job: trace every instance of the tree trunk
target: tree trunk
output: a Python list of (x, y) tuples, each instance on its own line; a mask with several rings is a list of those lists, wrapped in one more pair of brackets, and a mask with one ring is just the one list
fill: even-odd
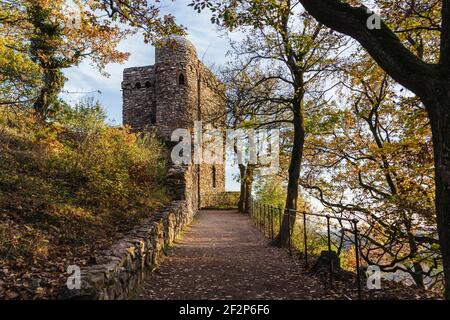
[(245, 179), (246, 175), (246, 169), (245, 165), (241, 164), (239, 164), (240, 180), (240, 195), (238, 203), (238, 210), (243, 213), (245, 210), (245, 201), (247, 192), (246, 191), (246, 183)]
[(404, 219), (404, 224), (407, 234), (410, 252), (410, 256), (413, 264), (413, 270), (410, 274), (414, 281), (417, 287), (421, 289), (425, 289), (424, 278), (424, 271), (421, 262), (417, 261), (418, 257), (418, 247), (412, 229), (411, 222), (406, 216)]
[(413, 265), (414, 269), (414, 273), (411, 273), (411, 275), (417, 287), (421, 289), (425, 289), (424, 278), (424, 274), (423, 276), (424, 271), (421, 264), (417, 262), (414, 262)]
[(32, 2), (31, 6), (27, 7), (28, 18), (33, 26), (30, 41), (30, 54), (32, 59), (41, 67), (43, 84), (38, 97), (34, 103), (33, 107), (40, 119), (45, 120), (50, 112), (54, 111), (59, 104), (58, 97), (64, 86), (66, 79), (61, 70), (75, 64), (79, 57), (77, 53), (70, 59), (62, 58), (58, 52), (58, 46), (63, 39), (59, 23), (52, 22), (51, 11), (43, 6), (38, 2)]
[(288, 210), (297, 210), (297, 203), (299, 187), (299, 181), (303, 152), (305, 137), (305, 130), (303, 109), (302, 104), (302, 100), (300, 99), (294, 103), (293, 117), (294, 135), (294, 139), (292, 149), (292, 154), (290, 162), (289, 169), (287, 193), (284, 216), (283, 217), (280, 232), (273, 242), (273, 244), (281, 247), (285, 247), (289, 246), (289, 241), (296, 218), (296, 213)]
[(44, 83), (35, 102), (34, 101), (33, 107), (40, 119), (45, 120), (47, 117), (50, 110), (57, 102), (59, 94), (63, 88), (65, 80), (60, 70), (58, 69), (52, 69), (44, 63), (41, 63), (44, 69), (43, 83)]
[(446, 299), (450, 299), (450, 203), (450, 83), (445, 83), (435, 95), (430, 95), (430, 100), (422, 99), (427, 109), (431, 123), (433, 138), (435, 168), (436, 208), (437, 227), (439, 238), (440, 248), (442, 255), (445, 280), (445, 293)]
[(244, 213), (250, 214), (251, 199), (251, 195), (252, 191), (253, 183), (254, 165), (250, 164), (248, 164), (246, 169), (245, 180), (245, 187), (244, 208)]

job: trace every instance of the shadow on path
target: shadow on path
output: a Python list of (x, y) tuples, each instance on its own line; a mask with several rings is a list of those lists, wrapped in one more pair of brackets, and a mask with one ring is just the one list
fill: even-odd
[(317, 279), (307, 274), (303, 274), (300, 265), (283, 250), (268, 245), (268, 240), (264, 238), (254, 226), (249, 218), (235, 211), (226, 211), (204, 210), (199, 212), (194, 221), (182, 238), (175, 243), (174, 247), (158, 269), (148, 277), (137, 294), (138, 299), (174, 300), (179, 299), (316, 299), (324, 298), (324, 289), (322, 283)]

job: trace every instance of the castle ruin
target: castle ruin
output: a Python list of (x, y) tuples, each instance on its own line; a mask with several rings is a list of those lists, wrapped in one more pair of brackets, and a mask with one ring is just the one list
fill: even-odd
[[(201, 121), (203, 125), (210, 124), (217, 128), (223, 127), (225, 108), (223, 86), (214, 75), (198, 58), (196, 50), (192, 43), (183, 37), (176, 36), (168, 39), (156, 46), (155, 59), (155, 64), (149, 66), (126, 68), (123, 73), (122, 89), (123, 93), (123, 123), (130, 126), (135, 131), (153, 131), (170, 145), (171, 134), (176, 129), (181, 128), (193, 131), (194, 121)], [(196, 207), (201, 206), (203, 195), (207, 194), (222, 193), (225, 189), (225, 179), (224, 164), (204, 164), (196, 165), (190, 164), (186, 170), (190, 172), (190, 177), (185, 179), (186, 197), (195, 197)]]

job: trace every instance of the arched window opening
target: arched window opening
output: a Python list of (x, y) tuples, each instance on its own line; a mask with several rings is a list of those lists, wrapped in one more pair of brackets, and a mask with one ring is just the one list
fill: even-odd
[(212, 168), (212, 187), (215, 188), (216, 188), (216, 168), (214, 165)]
[(137, 82), (135, 86), (137, 90), (138, 89), (141, 89), (141, 83), (139, 82)]
[(146, 81), (148, 82), (145, 82), (145, 86), (146, 88), (150, 88), (152, 86), (150, 81)]
[(178, 84), (181, 85), (185, 85), (185, 77), (183, 73), (180, 73), (178, 77)]

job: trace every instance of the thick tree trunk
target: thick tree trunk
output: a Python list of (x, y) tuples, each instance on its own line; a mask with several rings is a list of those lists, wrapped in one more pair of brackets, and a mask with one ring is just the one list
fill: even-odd
[(292, 153), (289, 170), (287, 193), (284, 216), (283, 217), (280, 232), (273, 242), (276, 245), (280, 247), (286, 247), (289, 245), (289, 241), (295, 222), (296, 216), (295, 212), (288, 211), (297, 209), (297, 203), (299, 188), (299, 181), (303, 152), (305, 137), (305, 129), (303, 109), (301, 99), (293, 105), (295, 106), (293, 119), (294, 133), (294, 139), (292, 149)]
[(430, 118), (433, 137), (433, 141), (435, 164), (436, 209), (437, 225), (439, 237), (440, 248), (442, 255), (445, 278), (445, 285), (446, 299), (450, 299), (450, 83), (445, 83), (435, 95), (430, 95), (430, 100), (422, 99), (427, 108), (428, 113)]
[(43, 82), (44, 84), (39, 93), (38, 97), (34, 103), (33, 107), (40, 119), (46, 119), (50, 108), (52, 103), (56, 103), (55, 102), (62, 87), (58, 80), (59, 70), (51, 70), (45, 69), (44, 72)]

